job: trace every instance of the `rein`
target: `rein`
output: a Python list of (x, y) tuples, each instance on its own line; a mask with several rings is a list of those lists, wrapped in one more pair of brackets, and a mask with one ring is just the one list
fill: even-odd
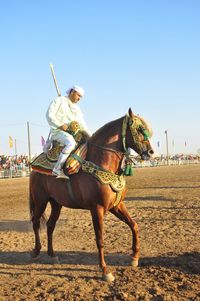
[(130, 154), (127, 147), (126, 146), (126, 134), (128, 125), (131, 127), (130, 119), (128, 115), (125, 115), (124, 120), (123, 118), (121, 137), (122, 135), (122, 142), (124, 151), (119, 151), (111, 148), (98, 145), (89, 141), (88, 140), (88, 144), (89, 144), (105, 151), (112, 152), (121, 160), (121, 169), (125, 175), (129, 176), (133, 174), (133, 169), (132, 167), (133, 161), (130, 156)]
[(115, 150), (111, 148), (101, 146), (91, 142), (89, 142), (87, 143), (103, 150), (115, 153), (119, 158), (120, 160), (121, 158), (119, 154), (124, 155), (125, 155), (125, 152)]
[(123, 120), (122, 129), (122, 140), (124, 151), (120, 151), (110, 148), (101, 146), (96, 144), (89, 141), (88, 144), (92, 145), (103, 150), (113, 152), (119, 157), (120, 160), (122, 158), (118, 154), (128, 156), (128, 151), (126, 147), (126, 141), (125, 143), (127, 128), (127, 126), (129, 122), (129, 116), (127, 115), (126, 114)]
[[(142, 144), (139, 140), (137, 133), (138, 129), (139, 128), (144, 137), (144, 138), (148, 140), (148, 134), (145, 128), (140, 125), (136, 120), (132, 120), (129, 115), (125, 115), (124, 119), (123, 117), (121, 136), (122, 138), (122, 142), (124, 151), (121, 151), (99, 145), (96, 144), (89, 141), (88, 140), (88, 144), (98, 148), (104, 151), (111, 152), (113, 152), (118, 157), (121, 162), (120, 164), (120, 168), (123, 174), (127, 176), (129, 176), (133, 174), (133, 160), (130, 155), (130, 153), (126, 145), (126, 140), (127, 128), (129, 125), (131, 133), (134, 140), (141, 152), (141, 154), (143, 149)], [(97, 166), (91, 162), (89, 163), (98, 170), (105, 170), (98, 166)], [(73, 155), (71, 156), (76, 157), (77, 160), (83, 164), (84, 161), (79, 158), (78, 157), (78, 156)]]

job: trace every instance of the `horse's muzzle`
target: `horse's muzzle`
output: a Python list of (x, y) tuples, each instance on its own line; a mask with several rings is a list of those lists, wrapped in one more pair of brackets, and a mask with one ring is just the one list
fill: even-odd
[(141, 158), (143, 160), (149, 160), (154, 153), (155, 152), (151, 149), (143, 152), (142, 151)]

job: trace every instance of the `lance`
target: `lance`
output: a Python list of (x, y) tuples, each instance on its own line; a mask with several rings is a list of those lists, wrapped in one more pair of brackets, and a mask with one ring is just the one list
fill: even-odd
[(50, 64), (50, 67), (52, 75), (56, 89), (58, 96), (61, 96), (60, 90), (59, 90), (56, 78), (53, 66), (53, 64)]
[[(59, 90), (55, 74), (54, 70), (53, 65), (54, 64), (50, 63), (50, 67), (52, 75), (56, 89), (58, 96), (61, 96), (60, 90)], [(47, 144), (50, 140), (51, 133), (50, 131), (46, 142)]]

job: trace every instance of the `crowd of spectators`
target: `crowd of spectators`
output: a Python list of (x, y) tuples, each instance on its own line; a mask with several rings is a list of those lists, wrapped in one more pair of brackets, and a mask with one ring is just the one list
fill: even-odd
[(29, 164), (28, 156), (24, 155), (16, 156), (12, 156), (0, 155), (0, 171), (4, 170), (8, 170), (12, 169), (14, 171), (22, 170), (26, 170), (28, 168)]
[(136, 167), (140, 167), (151, 166), (151, 167), (155, 166), (174, 165), (194, 164), (196, 164), (200, 163), (200, 155), (186, 154), (178, 154), (174, 155), (171, 155), (167, 157), (166, 155), (162, 155), (156, 156), (148, 161), (143, 161), (142, 163), (138, 156), (135, 164)]
[(200, 155), (188, 154), (177, 154), (175, 155), (170, 155), (167, 159), (167, 156), (165, 155), (161, 155), (157, 157), (154, 158), (154, 161), (156, 161), (160, 163), (161, 166), (163, 161), (163, 164), (166, 161), (176, 164), (180, 164), (193, 163), (200, 163)]
[[(190, 163), (200, 163), (200, 155), (196, 155), (176, 154), (178, 155), (169, 156), (168, 158), (164, 155), (157, 156), (150, 160), (146, 162), (145, 161), (141, 162), (139, 156), (134, 157), (135, 159), (135, 167), (155, 166), (166, 165), (180, 165)], [(29, 167), (29, 160), (27, 155), (13, 156), (0, 155), (0, 172), (7, 171), (11, 171), (15, 172), (22, 171), (26, 171)]]

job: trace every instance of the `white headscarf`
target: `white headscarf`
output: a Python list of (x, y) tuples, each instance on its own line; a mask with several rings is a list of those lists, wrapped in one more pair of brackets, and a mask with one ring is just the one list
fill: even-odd
[(66, 91), (66, 92), (68, 96), (70, 92), (72, 90), (74, 90), (79, 93), (82, 98), (84, 95), (84, 89), (77, 85), (75, 85), (73, 86)]

